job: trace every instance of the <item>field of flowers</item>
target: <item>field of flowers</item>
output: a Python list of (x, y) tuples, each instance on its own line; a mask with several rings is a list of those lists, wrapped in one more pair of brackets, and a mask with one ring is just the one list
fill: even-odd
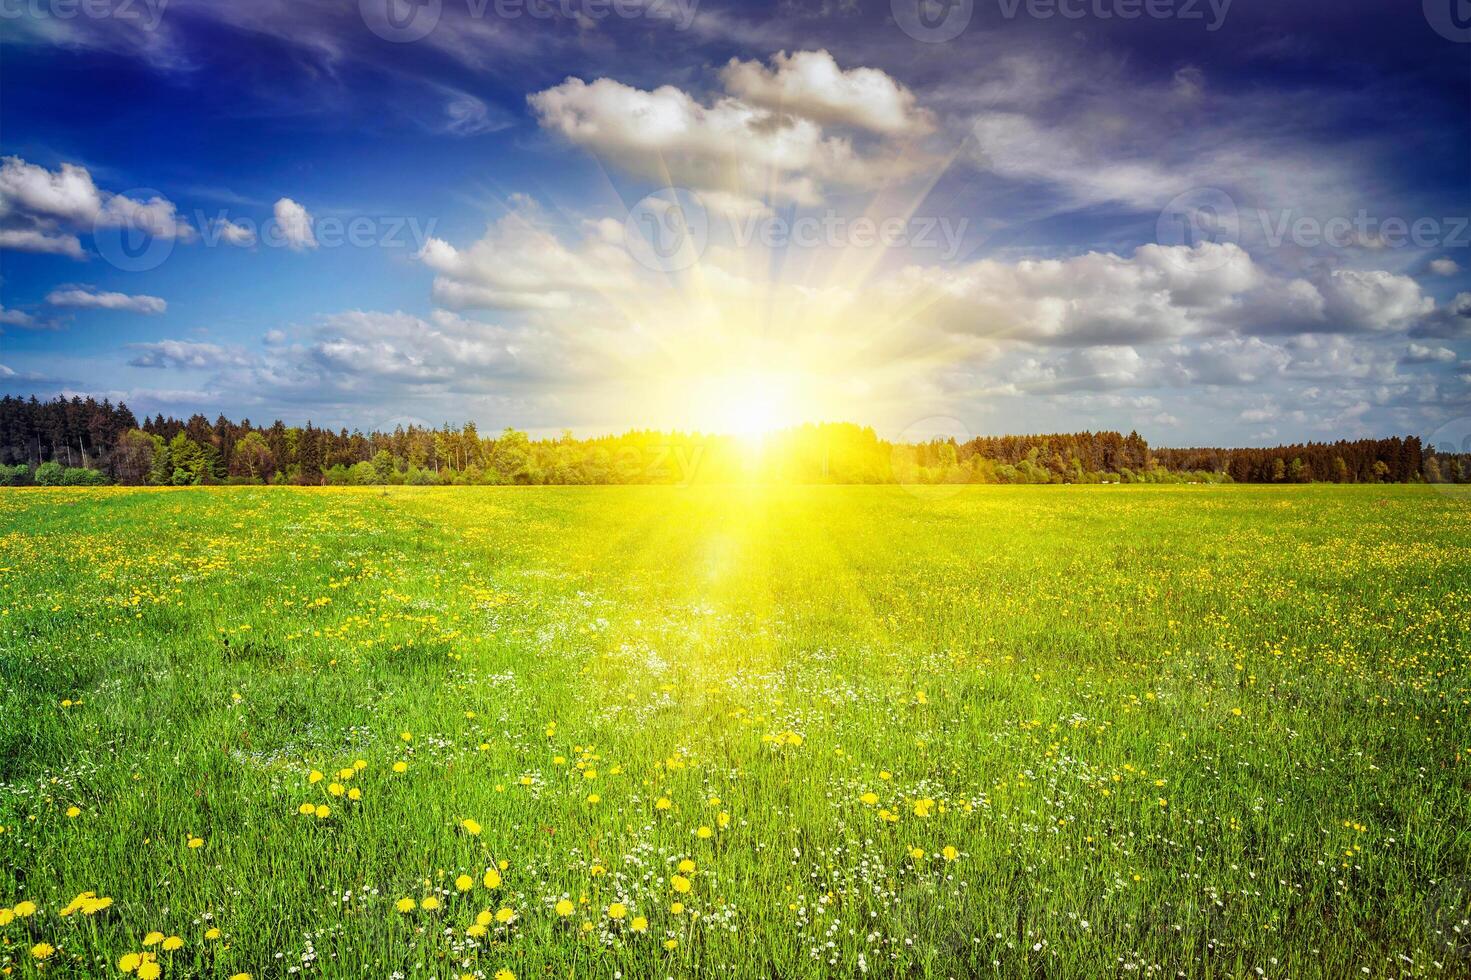
[(1102, 487), (903, 489), (891, 487), (694, 488), (34, 489), (0, 493), (0, 973), (11, 976), (486, 978), (723, 976), (730, 977), (1471, 976), (1471, 499), (1422, 487)]

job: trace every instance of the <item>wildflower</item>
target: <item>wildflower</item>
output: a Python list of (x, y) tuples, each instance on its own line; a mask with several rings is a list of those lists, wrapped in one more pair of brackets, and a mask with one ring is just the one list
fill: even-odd
[(413, 735), (407, 731), (403, 731), (400, 736), (401, 740), (407, 743), (412, 741)]
[(180, 949), (184, 944), (182, 938), (176, 935), (166, 937), (162, 944), (162, 948), (166, 951), (174, 951)]
[(487, 908), (478, 913), (476, 917), (476, 924), (482, 927), (487, 927), (493, 922), (494, 916)]
[(910, 858), (916, 862), (920, 861), (925, 857), (925, 852), (920, 847), (914, 847), (910, 849), (909, 854)]
[(133, 972), (139, 965), (141, 961), (141, 954), (134, 952), (129, 952), (121, 956), (117, 962), (117, 968), (125, 974)]
[(405, 897), (398, 900), (395, 904), (397, 911), (401, 913), (407, 913), (413, 911), (416, 906), (415, 900), (409, 897)]
[(498, 970), (494, 976), (493, 980), (516, 980), (514, 973), (508, 969), (504, 968)]
[(677, 948), (678, 944), (678, 940), (671, 938), (665, 941), (664, 944), (665, 949), (671, 951)]
[(345, 787), (341, 784), (337, 782), (333, 782), (328, 785), (328, 793), (335, 797), (340, 797), (344, 795), (345, 791)]
[(481, 834), (482, 828), (478, 822), (471, 818), (466, 818), (461, 821), (461, 827), (468, 833), (473, 836), (477, 836)]
[(607, 913), (609, 918), (615, 920), (622, 920), (626, 915), (626, 907), (623, 903), (617, 902), (613, 902), (608, 906)]
[(879, 799), (876, 793), (870, 791), (863, 793), (860, 797), (860, 802), (868, 806), (872, 806), (876, 805)]
[(142, 942), (144, 946), (152, 946), (161, 943), (165, 938), (163, 933), (155, 930), (147, 933)]
[(228, 980), (252, 980), (251, 974), (243, 972), (232, 975)]
[(516, 916), (514, 910), (508, 907), (502, 907), (496, 913), (496, 921), (501, 924), (507, 924), (514, 920)]
[(33, 957), (38, 960), (43, 960), (51, 956), (55, 951), (55, 947), (48, 943), (44, 942), (39, 942), (31, 947), (30, 952)]
[(677, 874), (671, 877), (670, 882), (671, 886), (676, 893), (684, 894), (689, 892), (691, 888), (691, 883), (688, 878)]
[(141, 980), (157, 980), (161, 973), (161, 968), (156, 961), (151, 959), (141, 962), (138, 967), (136, 975)]
[(502, 879), (500, 873), (495, 869), (490, 869), (485, 872), (483, 879), (483, 886), (488, 889), (496, 889), (501, 885)]
[(354, 787), (348, 790), (347, 797), (353, 801), (360, 801), (362, 798), (362, 793), (361, 789), (357, 787)]
[(655, 809), (658, 811), (669, 811), (672, 807), (672, 801), (667, 797), (660, 797), (655, 804)]
[(570, 900), (563, 898), (556, 903), (555, 908), (556, 913), (562, 917), (570, 916), (576, 908)]
[(478, 922), (466, 927), (465, 933), (468, 937), (475, 938), (480, 938), (485, 936), (488, 930), (486, 925)]
[(14, 912), (8, 908), (0, 908), (0, 927), (8, 926), (16, 917)]
[(315, 806), (314, 812), (315, 816), (318, 820), (324, 820), (328, 818), (331, 812), (329, 807), (323, 803)]
[(601, 798), (599, 794), (593, 793), (587, 796), (586, 800), (588, 804), (597, 804), (601, 802)]
[(325, 778), (323, 773), (317, 770), (312, 770), (309, 774), (308, 779), (309, 783), (313, 785), (321, 781)]
[(717, 817), (717, 826), (723, 829), (728, 827), (731, 819), (729, 812), (721, 811)]
[(643, 916), (635, 916), (632, 920), (629, 927), (631, 932), (638, 933), (643, 933), (647, 931), (648, 925), (647, 918)]
[(682, 902), (675, 901), (671, 904), (670, 911), (672, 915), (678, 916), (683, 914), (684, 910), (684, 906)]
[(946, 845), (942, 850), (942, 856), (947, 862), (954, 861), (958, 858), (958, 851), (954, 846)]
[(687, 858), (680, 861), (678, 865), (678, 869), (682, 874), (689, 875), (693, 875), (696, 869), (696, 863), (692, 860)]
[(216, 927), (212, 927), (204, 932), (204, 939), (209, 940), (217, 940), (221, 938), (222, 934), (221, 930)]
[(471, 890), (474, 884), (474, 880), (467, 874), (460, 874), (455, 880), (456, 889), (461, 892), (465, 892)]
[(440, 908), (440, 900), (436, 897), (431, 895), (426, 897), (419, 902), (420, 906), (423, 910), (432, 911)]
[(392, 767), (392, 772), (400, 774), (405, 773), (408, 767), (407, 762), (400, 760), (394, 763)]
[(67, 808), (65, 815), (70, 819), (74, 819), (80, 815), (82, 811), (76, 806), (74, 805)]
[(915, 816), (922, 817), (929, 817), (931, 814), (935, 805), (935, 801), (931, 799), (925, 798), (915, 802), (913, 810)]
[(37, 905), (33, 902), (28, 900), (24, 900), (14, 905), (13, 910), (16, 917), (23, 918), (27, 918), (33, 915), (37, 910)]
[(313, 815), (316, 808), (314, 804), (307, 802), (303, 802), (298, 808), (298, 813), (304, 815)]
[(713, 833), (712, 829), (706, 825), (701, 825), (696, 832), (697, 836), (701, 839), (709, 839)]
[(190, 849), (197, 849), (203, 846), (204, 840), (203, 839), (195, 836), (190, 836), (187, 840), (187, 847)]

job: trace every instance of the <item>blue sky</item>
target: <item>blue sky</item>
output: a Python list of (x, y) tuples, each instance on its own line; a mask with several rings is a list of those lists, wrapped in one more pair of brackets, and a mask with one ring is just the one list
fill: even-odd
[(1243, 0), (991, 0), (729, 4), (706, 0), (560, 0), (533, 13), (519, 0), (253, 0), (5, 0), (0, 88), (0, 390), (24, 394), (86, 393), (126, 400), (133, 410), (368, 427), (412, 419), (591, 433), (644, 425), (752, 429), (808, 419), (851, 419), (891, 434), (1136, 428), (1158, 445), (1241, 444), (1442, 431), (1471, 412), (1471, 44), (1453, 5)]

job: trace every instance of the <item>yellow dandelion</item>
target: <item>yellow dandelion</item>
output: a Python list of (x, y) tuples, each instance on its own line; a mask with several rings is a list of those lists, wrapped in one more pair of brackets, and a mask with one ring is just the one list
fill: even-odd
[(556, 913), (562, 917), (570, 916), (576, 908), (570, 900), (563, 898), (556, 903), (555, 908)]
[(625, 917), (627, 912), (626, 907), (623, 903), (617, 902), (613, 902), (608, 907), (607, 914), (610, 919), (617, 920), (621, 920)]
[(458, 891), (463, 892), (471, 890), (474, 885), (474, 880), (469, 874), (460, 874), (455, 880), (455, 886)]
[(635, 916), (630, 923), (629, 927), (631, 932), (638, 933), (643, 933), (647, 931), (648, 927), (648, 922), (646, 917), (642, 916)]

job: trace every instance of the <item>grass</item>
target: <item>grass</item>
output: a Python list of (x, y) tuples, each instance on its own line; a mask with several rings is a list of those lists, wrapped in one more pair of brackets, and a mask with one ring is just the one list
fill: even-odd
[[(148, 951), (138, 976), (368, 977), (761, 976), (1468, 976), (1471, 962), (1471, 500), (1423, 487), (971, 487), (953, 495), (881, 487), (717, 488), (28, 490), (0, 495), (0, 867), (1, 969), (12, 975), (117, 976), (123, 954)], [(60, 914), (82, 892), (113, 899), (106, 909)], [(144, 945), (153, 930), (183, 942)]]

